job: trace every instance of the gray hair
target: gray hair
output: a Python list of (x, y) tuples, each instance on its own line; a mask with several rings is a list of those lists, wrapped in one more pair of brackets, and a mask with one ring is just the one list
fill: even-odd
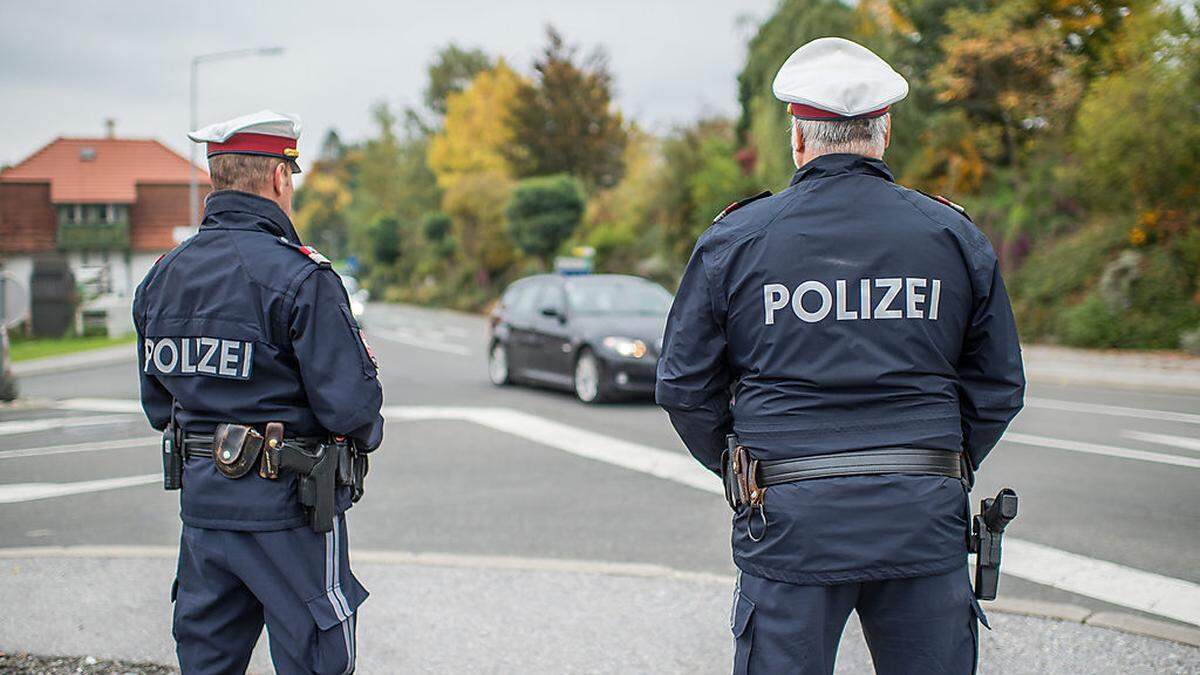
[(886, 145), (886, 137), (890, 113), (877, 117), (846, 120), (805, 120), (794, 118), (791, 130), (794, 147), (795, 134), (799, 133), (804, 140), (806, 148), (814, 154), (851, 153), (872, 156), (882, 156)]

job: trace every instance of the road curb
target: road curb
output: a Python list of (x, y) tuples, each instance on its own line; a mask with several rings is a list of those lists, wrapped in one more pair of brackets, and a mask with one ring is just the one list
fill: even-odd
[[(655, 564), (610, 562), (549, 558), (540, 558), (383, 550), (358, 550), (350, 553), (354, 564), (402, 565), (552, 573), (585, 574), (665, 579), (690, 583), (727, 587), (735, 583), (734, 575), (688, 571)], [(1200, 628), (1115, 611), (1094, 611), (1077, 605), (1018, 598), (1002, 598), (983, 604), (986, 611), (1068, 622), (1164, 640), (1200, 648)], [(77, 558), (144, 559), (176, 559), (178, 549), (173, 546), (48, 546), (38, 547), (0, 548), (0, 559)]]

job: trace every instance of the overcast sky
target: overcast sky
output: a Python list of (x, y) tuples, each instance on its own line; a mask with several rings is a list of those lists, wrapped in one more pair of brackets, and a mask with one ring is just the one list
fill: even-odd
[(116, 119), (118, 136), (157, 138), (186, 154), (189, 117), (189, 64), (192, 56), (218, 51), (265, 46), (284, 46), (284, 54), (201, 65), (198, 114), (202, 125), (266, 107), (299, 114), (306, 125), (301, 145), (302, 164), (311, 159), (326, 130), (334, 126), (345, 139), (355, 140), (371, 133), (370, 106), (380, 100), (398, 107), (420, 104), (426, 68), (437, 48), (450, 42), (502, 56), (524, 73), (544, 43), (544, 26), (551, 22), (573, 43), (587, 49), (599, 45), (607, 51), (615, 78), (617, 103), (626, 115), (656, 131), (712, 113), (737, 114), (735, 77), (744, 61), (746, 42), (777, 0), (564, 0), (336, 2), (232, 1), (27, 2), (0, 0), (0, 165), (17, 162), (58, 135), (100, 136), (107, 117)]

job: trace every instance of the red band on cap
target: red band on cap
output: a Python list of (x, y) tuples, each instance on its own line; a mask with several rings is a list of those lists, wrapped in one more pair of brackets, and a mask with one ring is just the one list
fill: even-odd
[(788, 110), (789, 114), (800, 119), (809, 120), (861, 119), (862, 118), (873, 118), (881, 116), (889, 112), (890, 106), (885, 106), (877, 110), (857, 115), (849, 116), (843, 115), (826, 110), (803, 104), (795, 103), (788, 103)]
[(211, 142), (207, 143), (207, 156), (211, 156), (224, 153), (240, 153), (263, 154), (277, 156), (287, 159), (293, 159), (285, 154), (285, 150), (295, 150), (298, 142), (294, 139), (265, 134), (251, 133), (237, 133), (222, 143)]

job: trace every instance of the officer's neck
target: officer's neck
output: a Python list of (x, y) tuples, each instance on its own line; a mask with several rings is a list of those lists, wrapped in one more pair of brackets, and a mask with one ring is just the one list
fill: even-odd
[(875, 153), (852, 152), (845, 150), (837, 150), (810, 152), (806, 148), (798, 150), (793, 147), (793, 157), (798, 169), (805, 167), (806, 165), (820, 157), (837, 154), (853, 154), (862, 156), (870, 159), (883, 160), (883, 152)]

